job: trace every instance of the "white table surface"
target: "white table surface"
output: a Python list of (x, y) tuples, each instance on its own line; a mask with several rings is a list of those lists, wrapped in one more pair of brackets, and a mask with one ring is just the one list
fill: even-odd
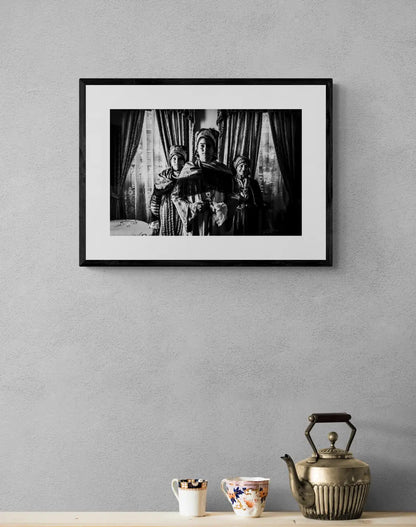
[(361, 518), (357, 520), (339, 521), (321, 521), (306, 519), (300, 513), (286, 512), (266, 512), (259, 518), (252, 519), (238, 517), (232, 512), (208, 512), (205, 517), (197, 518), (190, 518), (181, 516), (176, 512), (0, 512), (0, 527), (34, 526), (39, 527), (99, 526), (104, 527), (223, 527), (231, 526), (236, 527), (246, 526), (265, 527), (294, 527), (298, 526), (321, 527), (336, 527), (381, 526), (385, 527), (416, 526), (416, 513), (384, 512), (364, 512)]

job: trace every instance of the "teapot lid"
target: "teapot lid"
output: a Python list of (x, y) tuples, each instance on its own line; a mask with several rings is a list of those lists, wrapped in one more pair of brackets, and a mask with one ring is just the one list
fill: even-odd
[(335, 447), (335, 443), (338, 438), (338, 434), (335, 432), (331, 432), (328, 434), (328, 438), (332, 446), (326, 448), (320, 449), (318, 452), (320, 458), (329, 459), (350, 459), (353, 457), (351, 452), (346, 450)]

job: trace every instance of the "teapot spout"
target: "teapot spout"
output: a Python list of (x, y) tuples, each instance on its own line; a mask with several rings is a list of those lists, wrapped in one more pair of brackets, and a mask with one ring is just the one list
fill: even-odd
[(308, 481), (299, 479), (293, 459), (289, 455), (285, 454), (285, 455), (281, 457), (287, 465), (289, 473), (289, 478), (291, 490), (294, 497), (301, 507), (309, 508), (313, 506), (315, 502), (315, 498), (314, 491), (312, 485)]

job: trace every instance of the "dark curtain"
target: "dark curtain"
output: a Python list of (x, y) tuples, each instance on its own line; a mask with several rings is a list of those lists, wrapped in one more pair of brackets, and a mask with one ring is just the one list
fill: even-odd
[(137, 150), (142, 132), (145, 110), (111, 110), (110, 118), (111, 124), (111, 153), (112, 157), (111, 162), (111, 200), (110, 207), (111, 219), (117, 219), (124, 218), (125, 214), (123, 200), (123, 186)]
[(172, 145), (183, 145), (187, 150), (189, 159), (193, 156), (191, 151), (192, 145), (193, 128), (195, 120), (195, 110), (156, 110), (156, 117), (160, 135), (167, 163), (169, 160), (169, 150)]
[(275, 110), (268, 112), (273, 140), (282, 176), (289, 196), (287, 226), (288, 231), (301, 234), (301, 161), (301, 110)]
[(261, 137), (262, 117), (262, 111), (250, 110), (218, 110), (217, 124), (220, 132), (219, 140), (218, 159), (230, 167), (235, 159), (238, 155), (243, 155), (249, 158), (251, 163), (251, 172), (254, 177), (256, 168)]

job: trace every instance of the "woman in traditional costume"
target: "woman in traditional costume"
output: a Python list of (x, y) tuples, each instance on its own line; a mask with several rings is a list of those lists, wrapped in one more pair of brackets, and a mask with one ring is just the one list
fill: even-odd
[(233, 164), (236, 171), (236, 176), (234, 182), (234, 192), (232, 197), (236, 204), (236, 206), (233, 217), (233, 231), (234, 235), (258, 235), (261, 231), (261, 217), (263, 206), (263, 199), (261, 190), (258, 182), (250, 176), (250, 162), (249, 158), (240, 155), (235, 159)]
[(163, 171), (157, 176), (150, 202), (150, 207), (154, 221), (152, 221), (151, 226), (155, 235), (166, 236), (177, 236), (183, 234), (183, 223), (172, 200), (172, 192), (176, 186), (177, 180), (186, 160), (186, 152), (183, 146), (178, 145), (174, 145), (170, 147), (169, 156), (169, 168)]
[(216, 160), (217, 152), (217, 143), (219, 132), (214, 129), (200, 129), (196, 134), (195, 141), (196, 149), (194, 161), (185, 164), (177, 181), (177, 185), (172, 195), (172, 199), (176, 206), (184, 226), (184, 234), (204, 236), (221, 234), (220, 229), (227, 219), (228, 208), (227, 203), (232, 193), (232, 173), (228, 167)]

